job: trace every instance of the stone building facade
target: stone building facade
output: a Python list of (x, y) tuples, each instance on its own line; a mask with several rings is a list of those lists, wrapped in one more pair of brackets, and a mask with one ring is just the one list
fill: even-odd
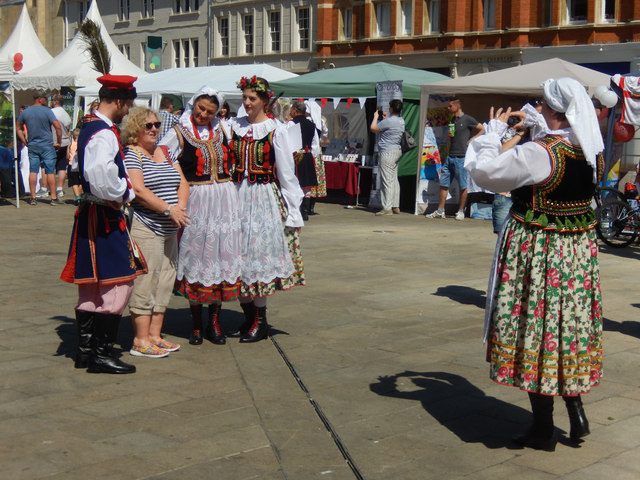
[(212, 35), (211, 64), (236, 63), (265, 63), (297, 73), (304, 73), (317, 69), (313, 60), (315, 56), (316, 16), (316, 3), (309, 0), (282, 0), (278, 2), (255, 0), (216, 0), (211, 3), (211, 29)]

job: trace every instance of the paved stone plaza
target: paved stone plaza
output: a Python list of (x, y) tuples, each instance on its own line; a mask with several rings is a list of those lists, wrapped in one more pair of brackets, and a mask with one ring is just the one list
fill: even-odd
[[(182, 349), (162, 360), (129, 356), (133, 332), (126, 317), (119, 334), (124, 360), (138, 366), (136, 375), (94, 375), (73, 368), (75, 287), (58, 280), (66, 255), (74, 210), (72, 205), (52, 207), (43, 202), (34, 208), (23, 202), (18, 210), (11, 204), (0, 204), (0, 478), (9, 480), (45, 479), (214, 479), (218, 480), (279, 479), (453, 480), (640, 479), (640, 324), (640, 247), (600, 251), (605, 317), (605, 379), (584, 401), (593, 433), (577, 447), (563, 437), (554, 454), (514, 448), (508, 440), (530, 422), (527, 394), (490, 382), (481, 339), (486, 283), (495, 240), (490, 221), (431, 220), (407, 214), (379, 218), (367, 211), (323, 203), (301, 233), (308, 286), (275, 295), (269, 300), (268, 313), (273, 339), (243, 346), (231, 338), (225, 346), (188, 346), (190, 322), (186, 300), (173, 297), (164, 327), (168, 338), (182, 344)], [(238, 303), (223, 305), (223, 324), (227, 330), (243, 320)], [(563, 402), (556, 401), (556, 427), (567, 434), (568, 420)]]

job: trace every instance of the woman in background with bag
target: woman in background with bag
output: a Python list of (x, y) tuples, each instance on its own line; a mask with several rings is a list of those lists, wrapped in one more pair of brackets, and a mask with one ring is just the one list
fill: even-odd
[(402, 154), (401, 141), (405, 131), (405, 122), (401, 115), (403, 106), (402, 101), (396, 99), (389, 101), (389, 116), (381, 119), (382, 111), (376, 111), (370, 127), (370, 132), (378, 134), (378, 149), (381, 179), (381, 194), (382, 210), (378, 211), (375, 215), (388, 215), (399, 214), (400, 187), (397, 175), (399, 160)]
[(166, 308), (171, 296), (175, 279), (178, 250), (177, 235), (178, 229), (190, 223), (186, 208), (188, 197), (188, 185), (178, 165), (171, 162), (156, 144), (161, 125), (155, 112), (147, 108), (138, 107), (132, 109), (124, 119), (122, 136), (125, 146), (125, 165), (136, 196), (133, 203), (134, 211), (131, 229), (131, 235), (139, 246), (148, 264), (149, 273), (135, 279), (129, 306), (135, 336), (130, 355), (154, 358), (161, 358), (179, 349), (180, 345), (167, 341), (160, 336)]

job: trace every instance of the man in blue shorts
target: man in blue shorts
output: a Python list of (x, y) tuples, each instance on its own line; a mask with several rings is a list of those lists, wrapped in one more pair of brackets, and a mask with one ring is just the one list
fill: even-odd
[[(35, 189), (38, 171), (42, 165), (45, 169), (46, 181), (51, 193), (51, 205), (58, 205), (63, 203), (57, 197), (55, 175), (56, 159), (57, 161), (56, 149), (60, 147), (60, 141), (62, 134), (60, 124), (52, 111), (47, 105), (47, 99), (44, 91), (37, 91), (34, 95), (34, 104), (23, 111), (16, 122), (16, 134), (23, 143), (27, 145), (30, 168), (29, 182), (30, 190), (30, 205), (37, 205)], [(54, 140), (51, 129), (52, 125), (57, 133)], [(23, 126), (27, 129), (27, 139), (25, 136)]]
[(427, 216), (429, 218), (445, 218), (445, 202), (452, 179), (457, 179), (460, 191), (459, 207), (455, 220), (464, 220), (464, 212), (467, 196), (467, 174), (464, 168), (464, 160), (468, 144), (475, 138), (484, 133), (484, 127), (475, 118), (463, 113), (460, 99), (454, 97), (449, 103), (448, 110), (453, 116), (453, 132), (450, 127), (449, 135), (451, 140), (449, 152), (440, 172), (440, 185), (438, 209)]

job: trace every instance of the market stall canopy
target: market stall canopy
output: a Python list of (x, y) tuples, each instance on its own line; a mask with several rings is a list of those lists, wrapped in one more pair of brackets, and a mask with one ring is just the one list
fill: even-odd
[[(246, 64), (244, 65), (226, 65), (199, 67), (174, 68), (147, 75), (138, 79), (135, 84), (139, 98), (154, 98), (154, 108), (159, 108), (155, 104), (155, 97), (164, 94), (172, 94), (188, 99), (204, 85), (217, 89), (224, 95), (225, 99), (240, 100), (241, 93), (236, 84), (242, 76), (251, 76), (256, 75), (265, 79), (270, 82), (292, 78), (298, 75), (267, 64)], [(88, 87), (77, 90), (78, 96), (97, 96), (98, 88)]]
[(273, 83), (271, 87), (277, 95), (289, 97), (320, 98), (335, 98), (376, 97), (376, 82), (403, 80), (403, 100), (420, 100), (420, 86), (433, 82), (437, 82), (448, 79), (446, 76), (432, 72), (399, 66), (383, 62), (364, 65), (322, 70), (302, 75), (296, 78)]
[[(21, 90), (34, 89), (42, 89), (49, 90), (58, 89), (64, 86), (72, 87), (77, 86), (97, 85), (96, 77), (102, 75), (92, 68), (92, 63), (84, 42), (78, 32), (66, 49), (45, 64), (23, 75), (15, 77), (13, 84), (15, 89)], [(148, 74), (128, 60), (119, 50), (107, 32), (98, 9), (97, 2), (93, 0), (85, 18), (93, 21), (100, 26), (101, 34), (111, 56), (111, 73), (121, 75), (143, 76)]]
[(577, 80), (589, 89), (591, 95), (598, 85), (608, 85), (610, 76), (588, 68), (557, 58), (551, 59), (492, 72), (473, 75), (428, 84), (421, 87), (423, 94), (438, 94), (455, 95), (478, 94), (498, 94), (532, 96), (538, 96), (542, 94), (542, 82), (550, 78), (570, 77)]
[(9, 66), (13, 65), (15, 54), (20, 54), (22, 67), (16, 74), (21, 75), (43, 65), (52, 59), (52, 57), (43, 46), (36, 33), (31, 22), (26, 5), (24, 3), (21, 13), (12, 32), (0, 49), (0, 61), (5, 61), (9, 62)]

